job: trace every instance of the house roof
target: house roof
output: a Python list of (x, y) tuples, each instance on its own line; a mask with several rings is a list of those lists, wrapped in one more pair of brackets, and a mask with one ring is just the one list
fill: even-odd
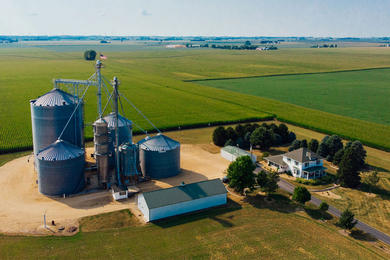
[(284, 154), (282, 155), (288, 158), (292, 159), (301, 163), (309, 162), (311, 161), (324, 159), (323, 157), (317, 154), (306, 148), (301, 148)]
[(283, 160), (283, 155), (275, 155), (277, 156), (264, 157), (264, 159), (270, 161), (279, 165), (282, 166), (286, 165), (286, 164)]
[(179, 186), (166, 189), (159, 190), (143, 193), (144, 198), (149, 209), (157, 208), (189, 201), (212, 196), (227, 193), (227, 191), (224, 186), (220, 179), (215, 179), (189, 184), (184, 185), (186, 186)]
[(322, 170), (326, 170), (328, 168), (321, 166), (314, 166), (312, 167), (306, 168), (301, 171), (306, 172), (304, 171), (308, 172), (314, 172)]

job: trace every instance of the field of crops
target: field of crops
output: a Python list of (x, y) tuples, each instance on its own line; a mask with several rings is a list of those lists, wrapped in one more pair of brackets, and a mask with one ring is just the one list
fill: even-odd
[(390, 126), (390, 104), (388, 98), (390, 94), (389, 81), (390, 83), (390, 69), (377, 69), (373, 70), (318, 74), (296, 75), (224, 80), (201, 81), (197, 83), (207, 86), (276, 100), (300, 106), (331, 113)]
[[(158, 128), (167, 129), (188, 126), (206, 125), (210, 123), (227, 122), (264, 118), (275, 115), (280, 119), (327, 133), (337, 133), (344, 137), (361, 140), (375, 147), (390, 148), (390, 127), (304, 108), (277, 101), (203, 86), (182, 81), (196, 79), (249, 77), (254, 76), (318, 72), (381, 67), (390, 67), (390, 61), (386, 48), (341, 48), (339, 49), (286, 49), (275, 52), (208, 50), (176, 50), (156, 51), (104, 52), (109, 58), (104, 62), (107, 67), (102, 73), (109, 79), (116, 75), (122, 82), (120, 89)], [(34, 99), (50, 90), (53, 86), (50, 80), (57, 78), (87, 79), (94, 73), (93, 62), (83, 60), (83, 52), (57, 52), (40, 48), (19, 48), (15, 49), (4, 48), (0, 50), (0, 120), (1, 124), (0, 135), (0, 152), (29, 148), (32, 144), (29, 100)], [(86, 97), (86, 117), (87, 125), (92, 123), (96, 118), (95, 89), (91, 89)], [(146, 130), (153, 129), (138, 113), (127, 104), (125, 106), (126, 116)], [(86, 136), (92, 137), (91, 127), (87, 127)]]

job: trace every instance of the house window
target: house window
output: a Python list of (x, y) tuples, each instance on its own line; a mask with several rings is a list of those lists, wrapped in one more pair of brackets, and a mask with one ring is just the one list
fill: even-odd
[(120, 191), (119, 194), (121, 196), (125, 196), (126, 195), (126, 191)]
[(317, 160), (316, 163), (316, 165), (319, 165), (320, 164), (320, 160)]
[(286, 159), (288, 160), (286, 161), (291, 162), (291, 159), (289, 158)]
[(305, 163), (305, 167), (308, 167), (309, 165), (309, 163)]
[(298, 167), (299, 163), (298, 161), (297, 161), (295, 161), (295, 165), (297, 165)]

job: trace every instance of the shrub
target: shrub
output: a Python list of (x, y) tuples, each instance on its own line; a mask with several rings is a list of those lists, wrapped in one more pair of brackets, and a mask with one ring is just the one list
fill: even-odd
[(264, 158), (265, 157), (269, 157), (269, 152), (266, 151), (265, 153), (264, 151), (262, 157)]
[(218, 146), (224, 146), (227, 140), (226, 131), (224, 127), (223, 126), (219, 126), (213, 131), (212, 138), (214, 144)]
[(235, 142), (231, 139), (230, 138), (228, 141), (227, 140), (224, 146), (226, 147), (227, 146), (235, 146)]

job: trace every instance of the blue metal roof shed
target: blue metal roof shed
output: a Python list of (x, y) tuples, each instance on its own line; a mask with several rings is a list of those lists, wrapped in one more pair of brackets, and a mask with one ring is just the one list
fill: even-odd
[(186, 184), (179, 186), (166, 189), (158, 190), (144, 193), (138, 196), (138, 208), (143, 214), (146, 221), (151, 221), (195, 211), (226, 204), (227, 202), (227, 191), (220, 179), (214, 179), (190, 184)]

